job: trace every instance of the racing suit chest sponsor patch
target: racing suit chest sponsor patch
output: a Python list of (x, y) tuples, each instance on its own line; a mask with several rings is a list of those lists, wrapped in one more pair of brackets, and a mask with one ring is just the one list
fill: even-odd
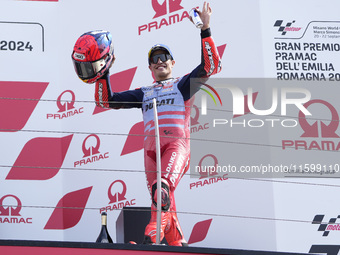
[(144, 123), (148, 123), (148, 122), (153, 120), (154, 116), (153, 115), (153, 111), (150, 111), (150, 109), (153, 109), (153, 98), (156, 98), (158, 114), (170, 114), (168, 115), (174, 114), (174, 112), (185, 112), (184, 101), (183, 94), (179, 91), (178, 86), (180, 79), (172, 79), (161, 84), (156, 84), (152, 86), (147, 87), (143, 87), (140, 89), (144, 92), (143, 101), (143, 115)]
[(144, 94), (143, 101), (143, 112), (147, 112), (149, 110), (153, 108), (153, 98), (156, 98), (157, 103), (157, 107), (166, 106), (164, 109), (158, 109), (159, 113), (160, 112), (168, 110), (174, 111), (179, 110), (173, 105), (183, 105), (184, 103), (183, 97), (180, 91), (178, 90), (177, 85), (180, 79), (170, 79), (172, 80), (161, 83), (156, 84), (152, 86), (146, 87), (141, 88)]

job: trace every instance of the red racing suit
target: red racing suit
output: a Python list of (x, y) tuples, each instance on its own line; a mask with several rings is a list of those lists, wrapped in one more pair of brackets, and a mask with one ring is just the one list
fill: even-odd
[(147, 183), (150, 194), (156, 194), (152, 192), (152, 186), (157, 179), (156, 162), (155, 128), (154, 124), (153, 101), (156, 97), (158, 114), (160, 137), (161, 163), (162, 179), (166, 180), (170, 188), (171, 201), (169, 210), (176, 212), (176, 209), (173, 194), (181, 178), (186, 172), (189, 166), (190, 152), (190, 97), (193, 95), (190, 92), (190, 78), (203, 78), (218, 73), (221, 69), (221, 60), (214, 42), (211, 36), (210, 28), (201, 32), (202, 53), (201, 64), (194, 69), (191, 73), (179, 78), (173, 78), (161, 81), (157, 81), (150, 86), (143, 87), (136, 89), (115, 93), (109, 82), (108, 75), (102, 79), (98, 80), (96, 84), (95, 96), (96, 104), (101, 107), (118, 109), (123, 108), (142, 108), (145, 138), (144, 143), (144, 160)]

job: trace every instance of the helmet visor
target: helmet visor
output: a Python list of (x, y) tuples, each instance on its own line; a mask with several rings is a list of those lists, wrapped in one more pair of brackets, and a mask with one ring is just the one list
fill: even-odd
[(104, 68), (106, 63), (104, 59), (102, 57), (102, 59), (92, 62), (84, 62), (73, 60), (75, 61), (73, 61), (76, 72), (80, 79), (90, 79), (96, 76), (99, 71)]

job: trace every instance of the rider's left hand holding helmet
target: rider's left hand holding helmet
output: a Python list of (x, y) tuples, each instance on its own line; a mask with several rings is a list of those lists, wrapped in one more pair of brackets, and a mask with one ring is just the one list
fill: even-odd
[(102, 30), (98, 30), (85, 33), (79, 37), (74, 46), (72, 57), (73, 62), (76, 73), (81, 80), (86, 83), (94, 83), (102, 77), (107, 74), (115, 59), (114, 53), (114, 49), (112, 40), (112, 36), (110, 32)]

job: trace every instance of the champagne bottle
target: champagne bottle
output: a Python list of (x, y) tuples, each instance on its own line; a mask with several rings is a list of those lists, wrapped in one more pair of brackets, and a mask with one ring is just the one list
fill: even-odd
[(101, 230), (98, 237), (96, 241), (98, 243), (113, 243), (113, 242), (108, 232), (107, 227), (107, 213), (105, 212), (104, 211), (101, 215)]

